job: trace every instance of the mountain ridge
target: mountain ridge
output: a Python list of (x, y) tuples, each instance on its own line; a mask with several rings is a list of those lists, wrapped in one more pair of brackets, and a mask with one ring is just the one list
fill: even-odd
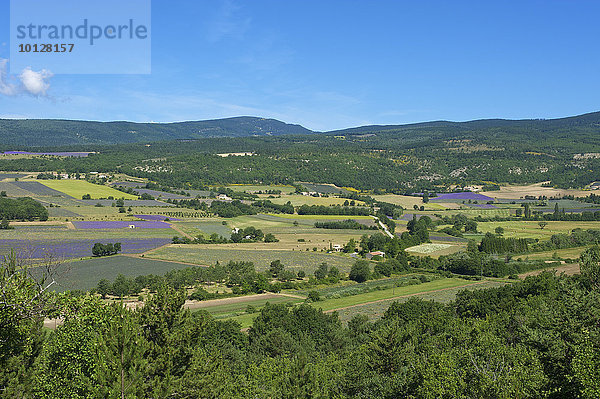
[(551, 119), (482, 119), (460, 122), (442, 120), (407, 124), (385, 125), (367, 125), (323, 132), (314, 131), (297, 124), (291, 124), (274, 119), (249, 116), (242, 116), (207, 120), (161, 123), (146, 123), (123, 121), (112, 121), (108, 122), (60, 119), (0, 119), (0, 145), (28, 147), (43, 146), (99, 145), (203, 139), (203, 138), (302, 135), (317, 134), (336, 135), (384, 134), (389, 133), (446, 136), (483, 133), (488, 132), (494, 134), (500, 133), (521, 135), (532, 134), (536, 136), (558, 134), (563, 134), (570, 129), (600, 132), (600, 111), (578, 115)]

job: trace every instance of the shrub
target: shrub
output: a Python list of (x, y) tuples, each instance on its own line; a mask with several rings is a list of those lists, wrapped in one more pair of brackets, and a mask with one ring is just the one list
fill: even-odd
[(367, 281), (371, 277), (371, 273), (370, 269), (369, 262), (364, 260), (359, 260), (354, 263), (349, 274), (349, 278), (354, 281), (360, 283)]
[(308, 299), (312, 302), (317, 302), (321, 300), (320, 295), (318, 291), (313, 290), (308, 293)]

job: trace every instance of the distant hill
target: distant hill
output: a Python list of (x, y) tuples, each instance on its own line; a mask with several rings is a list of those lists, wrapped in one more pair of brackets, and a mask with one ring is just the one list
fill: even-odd
[[(12, 120), (0, 119), (0, 144), (4, 149), (8, 146), (20, 147), (25, 146), (54, 146), (131, 143), (202, 139), (220, 137), (234, 137), (302, 135), (317, 133), (298, 125), (285, 123), (277, 120), (254, 117), (236, 117), (223, 119), (170, 123), (99, 122), (64, 120)], [(415, 142), (434, 139), (470, 139), (495, 144), (512, 141), (535, 140), (541, 141), (558, 140), (567, 143), (577, 141), (598, 144), (600, 137), (600, 111), (577, 116), (555, 119), (530, 119), (522, 120), (488, 119), (463, 122), (438, 121), (399, 125), (370, 125), (322, 133), (328, 135), (360, 136), (381, 135), (407, 142)]]
[(313, 132), (299, 125), (289, 124), (273, 119), (253, 117), (235, 117), (222, 119), (173, 123), (98, 122), (67, 120), (14, 120), (0, 119), (0, 144), (4, 146), (8, 145), (17, 146), (55, 146), (89, 144), (109, 144), (166, 141), (194, 139), (214, 137), (272, 136), (309, 134)]
[(498, 119), (486, 119), (463, 122), (441, 121), (437, 121), (397, 125), (370, 125), (333, 131), (327, 133), (338, 135), (343, 135), (347, 134), (354, 135), (377, 133), (408, 131), (422, 130), (425, 131), (468, 131), (479, 130), (484, 131), (490, 129), (505, 129), (526, 131), (528, 130), (551, 131), (574, 128), (586, 128), (597, 129), (600, 133), (600, 112), (594, 112), (576, 116), (554, 119), (526, 119), (520, 120)]

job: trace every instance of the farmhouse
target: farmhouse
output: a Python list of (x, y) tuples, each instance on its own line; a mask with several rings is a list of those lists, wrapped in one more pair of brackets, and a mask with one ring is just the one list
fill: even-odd
[(217, 199), (227, 201), (231, 201), (232, 199), (232, 198), (224, 194), (219, 194), (217, 197)]
[(334, 244), (332, 247), (333, 251), (337, 252), (341, 252), (343, 250), (343, 246), (338, 244)]
[(374, 251), (366, 254), (366, 258), (370, 260), (371, 259), (376, 256), (384, 257), (385, 255), (386, 254), (382, 251)]

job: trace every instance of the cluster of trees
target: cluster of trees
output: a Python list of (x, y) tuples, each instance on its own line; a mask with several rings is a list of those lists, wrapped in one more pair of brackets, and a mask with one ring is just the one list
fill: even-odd
[(376, 202), (375, 206), (379, 208), (378, 213), (385, 215), (392, 219), (398, 219), (402, 216), (404, 209), (402, 206), (384, 202)]
[(341, 221), (333, 221), (315, 222), (314, 226), (315, 228), (334, 229), (364, 230), (377, 230), (377, 226), (369, 226), (360, 223), (352, 219)]
[(0, 219), (14, 220), (29, 221), (36, 220), (44, 221), (48, 220), (48, 210), (41, 204), (33, 199), (28, 197), (18, 198), (14, 199), (0, 196)]
[(463, 237), (463, 233), (477, 233), (477, 227), (478, 229), (477, 221), (472, 219), (467, 218), (464, 214), (456, 214), (451, 216), (444, 216), (437, 221), (437, 224), (442, 225), (450, 225), (452, 226), (447, 226), (439, 230), (439, 231), (452, 236), (459, 237)]
[(97, 257), (114, 255), (121, 251), (121, 243), (117, 242), (115, 243), (109, 243), (105, 244), (101, 243), (95, 243), (92, 248), (92, 254)]
[(258, 213), (258, 209), (250, 205), (245, 204), (238, 200), (235, 200), (231, 202), (219, 201), (213, 201), (210, 206), (209, 211), (212, 213), (224, 218), (230, 218), (238, 216), (247, 215), (253, 215)]
[(526, 239), (512, 238), (506, 238), (495, 235), (491, 233), (487, 233), (482, 239), (479, 245), (480, 251), (491, 254), (518, 253), (525, 253), (529, 251), (528, 241)]
[[(253, 262), (239, 262), (231, 261), (225, 264), (217, 263), (210, 267), (190, 267), (168, 272), (163, 275), (140, 275), (136, 277), (128, 277), (121, 274), (112, 282), (105, 279), (100, 280), (93, 292), (98, 293), (104, 298), (108, 295), (120, 297), (138, 295), (145, 289), (151, 292), (155, 292), (163, 285), (174, 289), (195, 288), (194, 292), (187, 298), (201, 300), (255, 293), (278, 292), (282, 289), (303, 289), (313, 287), (318, 284), (335, 284), (341, 279), (346, 277), (336, 267), (321, 263), (315, 271), (313, 276), (306, 280), (306, 273), (302, 270), (295, 272), (287, 269), (279, 259), (271, 262), (267, 271), (263, 272), (257, 272)], [(215, 283), (224, 284), (231, 289), (232, 293), (220, 292), (213, 292), (209, 295), (203, 287)]]
[(219, 235), (218, 233), (213, 233), (207, 238), (202, 235), (198, 235), (196, 238), (192, 239), (185, 237), (174, 236), (172, 240), (172, 244), (213, 244), (236, 243), (243, 243), (263, 241), (267, 243), (278, 242), (279, 240), (271, 233), (264, 234), (261, 230), (251, 226), (233, 231), (229, 239)]
[(261, 230), (251, 226), (245, 228), (234, 231), (231, 235), (231, 241), (235, 243), (244, 242), (250, 242), (263, 241), (268, 243), (271, 242), (278, 242), (278, 239), (271, 233), (264, 234)]
[[(107, 304), (92, 296), (74, 297), (38, 290), (39, 286), (24, 273), (3, 267), (0, 284), (5, 294), (0, 321), (0, 397), (139, 397), (272, 398), (277, 397), (310, 398), (314, 397), (363, 398), (501, 397), (597, 398), (600, 394), (600, 326), (596, 317), (600, 310), (600, 249), (592, 249), (581, 255), (582, 276), (562, 276), (546, 273), (497, 288), (460, 292), (454, 302), (444, 304), (412, 298), (405, 302), (392, 303), (380, 320), (372, 322), (365, 315), (357, 315), (344, 325), (336, 313), (325, 313), (304, 303), (291, 307), (277, 304), (264, 306), (245, 334), (236, 322), (215, 320), (205, 311), (190, 312), (182, 308), (186, 297), (184, 291), (161, 284), (140, 310), (128, 310), (118, 303)], [(46, 316), (61, 316), (66, 321), (54, 331), (43, 332), (42, 318)]]
[(366, 216), (371, 214), (371, 209), (367, 207), (335, 206), (313, 205), (305, 205), (298, 207), (297, 212), (300, 215), (341, 215), (362, 216)]
[(412, 219), (408, 224), (409, 231), (404, 232), (399, 236), (395, 235), (391, 237), (381, 233), (377, 233), (370, 235), (363, 235), (358, 243), (353, 238), (344, 246), (343, 251), (349, 253), (358, 251), (359, 254), (363, 255), (369, 252), (378, 251), (384, 251), (387, 258), (402, 258), (406, 257), (404, 249), (430, 241), (428, 229), (431, 224), (431, 219), (428, 217), (423, 217), (419, 219)]
[(252, 204), (254, 207), (264, 209), (270, 212), (289, 214), (294, 214), (295, 210), (294, 206), (289, 201), (282, 205), (275, 204), (269, 200), (260, 200), (262, 201), (257, 201)]
[(557, 249), (578, 247), (600, 243), (600, 230), (596, 230), (592, 229), (584, 230), (580, 228), (577, 228), (572, 230), (570, 234), (555, 234), (551, 236), (550, 240), (537, 242), (532, 247), (536, 250), (543, 251)]

